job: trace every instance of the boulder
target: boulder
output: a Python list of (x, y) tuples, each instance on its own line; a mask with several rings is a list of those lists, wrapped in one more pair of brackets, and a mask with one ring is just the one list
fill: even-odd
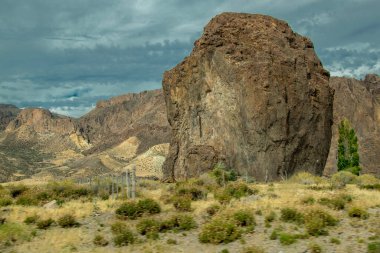
[(164, 73), (163, 87), (169, 122), (172, 128), (172, 136), (169, 154), (163, 166), (165, 180), (170, 181), (181, 178), (193, 177), (213, 168), (217, 162), (221, 162), (243, 175), (250, 175), (259, 180), (273, 180), (289, 176), (297, 171), (308, 171), (319, 175), (323, 172), (330, 145), (331, 135), (333, 92), (329, 85), (329, 74), (323, 67), (314, 50), (312, 42), (307, 38), (294, 33), (286, 22), (278, 20), (269, 16), (232, 13), (224, 13), (213, 18), (205, 28), (202, 37), (196, 41), (190, 55), (174, 68)]

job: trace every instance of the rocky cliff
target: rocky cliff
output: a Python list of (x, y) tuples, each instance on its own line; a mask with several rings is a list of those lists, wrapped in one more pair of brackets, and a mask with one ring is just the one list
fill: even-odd
[(293, 32), (287, 23), (268, 16), (230, 13), (224, 13), (213, 18), (205, 28), (202, 37), (195, 42), (195, 46), (189, 57), (172, 69), (164, 73), (163, 86), (169, 122), (173, 130), (169, 154), (163, 167), (166, 180), (195, 176), (210, 169), (218, 162), (223, 162), (243, 175), (248, 174), (259, 180), (272, 180), (291, 175), (294, 171), (304, 170), (318, 174), (322, 173), (328, 153), (331, 135), (333, 92), (328, 86), (329, 74), (323, 67), (314, 50), (310, 40)]
[(360, 163), (363, 173), (372, 173), (380, 175), (380, 77), (377, 75), (367, 75), (364, 80), (358, 80), (351, 78), (335, 77), (331, 78), (330, 83), (331, 88), (335, 89), (334, 104), (334, 122), (332, 130), (333, 135), (331, 143), (330, 151), (325, 171), (326, 175), (331, 174), (337, 171), (336, 159), (337, 153), (338, 130), (338, 126), (343, 118), (347, 118), (351, 123), (357, 134), (359, 146)]
[(10, 122), (16, 117), (20, 110), (20, 109), (13, 105), (7, 104), (0, 104), (0, 132), (4, 130), (6, 130), (5, 129), (9, 123)]

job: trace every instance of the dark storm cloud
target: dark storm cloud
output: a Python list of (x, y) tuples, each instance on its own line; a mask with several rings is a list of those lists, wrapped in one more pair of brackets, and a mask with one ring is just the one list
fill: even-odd
[(160, 88), (162, 73), (176, 65), (191, 51), (194, 40), (200, 36), (204, 26), (213, 16), (224, 11), (230, 11), (268, 14), (287, 21), (299, 33), (310, 37), (314, 42), (316, 50), (325, 66), (334, 75), (347, 75), (362, 78), (365, 73), (370, 72), (380, 73), (380, 33), (378, 17), (380, 2), (376, 0), (338, 0), (334, 1), (320, 0), (276, 0), (260, 1), (236, 0), (232, 1), (218, 0), (201, 1), (169, 0), (80, 0), (68, 0), (64, 1), (52, 0), (0, 0), (0, 103), (12, 103), (21, 107), (30, 106), (51, 108), (54, 112), (79, 116), (92, 108), (97, 100), (129, 92), (136, 92), (147, 89)]

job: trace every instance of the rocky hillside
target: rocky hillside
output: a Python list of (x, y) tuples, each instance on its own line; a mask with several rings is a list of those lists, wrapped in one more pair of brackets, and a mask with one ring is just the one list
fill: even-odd
[(16, 117), (20, 110), (20, 109), (13, 105), (5, 104), (0, 104), (0, 131), (3, 131), (9, 123), (11, 121)]
[(334, 124), (332, 130), (333, 134), (330, 151), (326, 167), (325, 174), (330, 174), (337, 171), (336, 161), (338, 134), (338, 126), (343, 118), (347, 118), (351, 123), (357, 134), (359, 145), (360, 162), (364, 173), (374, 173), (380, 176), (380, 77), (377, 75), (367, 75), (364, 80), (358, 80), (351, 78), (347, 78), (337, 77), (331, 78), (330, 85), (335, 90), (334, 101)]
[(272, 180), (288, 176), (296, 171), (305, 170), (318, 174), (323, 172), (330, 144), (331, 134), (333, 93), (328, 84), (330, 75), (323, 67), (315, 52), (312, 41), (293, 32), (287, 23), (268, 16), (231, 13), (225, 13), (214, 17), (205, 28), (202, 37), (195, 42), (195, 46), (190, 56), (171, 70), (164, 74), (163, 85), (169, 121), (173, 131), (169, 154), (164, 166), (164, 172), (167, 179), (192, 177), (212, 168), (217, 162), (221, 162), (243, 174), (248, 174), (260, 180)]
[[(23, 178), (33, 175), (56, 176), (81, 175), (103, 173), (122, 169), (141, 155), (159, 157), (152, 160), (161, 164), (155, 164), (153, 168), (161, 167), (167, 148), (160, 152), (156, 153), (149, 151), (153, 146), (169, 143), (170, 130), (166, 115), (163, 95), (161, 89), (134, 94), (128, 94), (98, 102), (96, 108), (81, 118), (75, 119), (52, 113), (45, 109), (31, 108), (21, 110), (19, 114), (10, 121), (5, 130), (0, 135), (0, 163), (0, 181)], [(140, 166), (141, 174), (147, 174), (145, 166)], [(148, 157), (143, 159), (150, 161)]]

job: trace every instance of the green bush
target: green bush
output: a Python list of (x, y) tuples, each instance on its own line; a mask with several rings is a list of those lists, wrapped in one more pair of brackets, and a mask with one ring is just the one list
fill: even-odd
[(332, 175), (331, 179), (330, 180), (331, 187), (334, 189), (340, 189), (344, 187), (348, 184), (351, 184), (355, 182), (357, 177), (357, 176), (348, 171), (343, 171), (340, 171)]
[(80, 225), (76, 220), (74, 216), (70, 214), (65, 214), (67, 215), (64, 215), (58, 219), (58, 225), (64, 228), (76, 227)]
[(24, 223), (28, 225), (32, 224), (36, 224), (38, 222), (39, 218), (39, 216), (37, 215), (31, 215), (33, 216), (29, 216), (24, 219)]
[(272, 211), (267, 215), (265, 217), (265, 222), (269, 223), (274, 221), (276, 218), (276, 213), (273, 211)]
[(220, 209), (220, 205), (216, 204), (214, 204), (206, 208), (206, 212), (209, 216), (213, 216), (217, 213), (218, 213)]
[(283, 221), (288, 222), (292, 222), (299, 223), (297, 224), (303, 223), (303, 217), (302, 213), (301, 213), (295, 209), (291, 208), (284, 208), (282, 209), (281, 210), (281, 215), (280, 219)]
[(348, 214), (351, 218), (352, 217), (363, 219), (367, 219), (369, 217), (369, 213), (365, 210), (359, 207), (351, 207), (348, 212)]
[(136, 225), (137, 231), (142, 235), (146, 235), (147, 238), (154, 239), (158, 239), (159, 237), (158, 232), (159, 234), (160, 228), (160, 222), (157, 221), (153, 219), (143, 219)]
[(314, 197), (310, 196), (306, 197), (301, 199), (301, 203), (307, 205), (311, 205), (315, 203), (315, 201)]
[(19, 184), (21, 185), (13, 185), (9, 186), (9, 189), (11, 197), (15, 198), (17, 197), (28, 190), (28, 187), (24, 186), (26, 185)]
[(284, 245), (290, 245), (296, 242), (297, 238), (297, 237), (291, 234), (285, 233), (280, 233), (278, 238), (279, 238), (281, 244)]
[(304, 213), (304, 220), (307, 233), (313, 236), (325, 235), (329, 234), (328, 233), (326, 229), (327, 226), (335, 226), (338, 222), (335, 218), (328, 213), (320, 209), (315, 208), (309, 210)]
[(337, 238), (331, 238), (330, 241), (330, 243), (337, 244), (337, 245), (341, 244), (341, 241)]
[(315, 243), (311, 243), (309, 246), (309, 251), (312, 253), (322, 253), (322, 249), (321, 246)]
[(49, 218), (50, 219), (39, 220), (36, 224), (38, 229), (48, 229), (55, 221), (53, 219)]
[(136, 219), (142, 215), (142, 213), (138, 206), (136, 202), (132, 201), (131, 201), (121, 204), (121, 206), (117, 209), (115, 210), (116, 214), (124, 218), (132, 219), (132, 220)]
[(178, 242), (174, 239), (168, 238), (170, 239), (167, 239), (166, 243), (172, 245), (176, 245), (177, 243)]
[(236, 171), (229, 169), (227, 169), (225, 165), (222, 163), (218, 163), (215, 167), (211, 173), (212, 176), (215, 177), (217, 183), (221, 186), (223, 186), (223, 184), (225, 184), (230, 181), (236, 181), (237, 179), (237, 175)]
[(221, 218), (216, 218), (211, 221), (203, 226), (199, 235), (199, 241), (203, 243), (210, 243), (214, 244), (227, 243), (234, 241), (240, 238), (242, 233), (238, 226), (237, 226), (235, 222)]
[(0, 207), (2, 207), (12, 205), (13, 202), (11, 198), (7, 197), (4, 197), (0, 198)]
[(333, 198), (330, 198), (332, 199), (326, 198), (322, 198), (318, 200), (319, 204), (327, 206), (335, 210), (341, 210), (345, 208), (346, 202), (343, 198), (337, 197)]
[(161, 212), (161, 208), (159, 204), (155, 201), (152, 199), (146, 198), (148, 199), (143, 199), (138, 201), (137, 206), (137, 208), (141, 211), (139, 212), (151, 214), (156, 214)]
[(376, 242), (372, 242), (368, 244), (367, 249), (368, 251), (366, 252), (371, 253), (379, 253), (380, 251), (380, 241)]
[(107, 240), (101, 235), (96, 235), (93, 240), (94, 245), (104, 247), (108, 245), (109, 244), (108, 240)]
[(356, 180), (356, 183), (360, 188), (365, 189), (380, 189), (380, 179), (379, 179), (375, 176), (371, 174), (364, 174), (359, 176), (358, 176)]
[(28, 227), (23, 224), (11, 223), (6, 223), (1, 225), (0, 226), (0, 243), (9, 244), (16, 242), (20, 242), (29, 240), (31, 236), (30, 229), (29, 231)]
[(131, 230), (128, 228), (127, 224), (121, 222), (117, 222), (111, 225), (111, 230), (114, 236), (113, 241), (114, 239), (114, 244), (117, 246), (126, 246), (135, 242), (135, 237)]
[(22, 195), (17, 198), (16, 203), (17, 205), (28, 206), (35, 206), (39, 204), (39, 201), (35, 198), (31, 196), (25, 195), (26, 196)]
[(163, 232), (170, 230), (179, 231), (185, 231), (190, 230), (197, 227), (197, 225), (192, 216), (188, 215), (180, 214), (182, 215), (175, 215), (168, 219), (161, 222), (160, 227), (160, 231)]
[(263, 249), (260, 247), (255, 246), (251, 246), (246, 248), (245, 248), (240, 252), (243, 253), (265, 253), (264, 249)]
[(177, 196), (173, 198), (173, 206), (174, 206), (176, 210), (181, 211), (191, 211), (191, 198), (190, 198), (186, 196)]
[(205, 199), (207, 198), (207, 194), (208, 192), (206, 190), (199, 186), (198, 187), (185, 185), (181, 185), (176, 191), (176, 195), (178, 196), (182, 196), (192, 198), (190, 199), (194, 201), (198, 200)]
[(226, 187), (218, 190), (215, 194), (215, 197), (220, 203), (225, 204), (229, 203), (231, 199), (236, 198), (236, 199), (240, 199), (242, 197), (248, 196), (253, 194), (257, 194), (258, 192), (255, 188), (255, 190), (251, 189), (248, 185), (242, 182), (229, 182)]
[(248, 210), (239, 210), (233, 213), (233, 218), (236, 222), (238, 226), (246, 227), (248, 226), (252, 226), (256, 225), (255, 219), (252, 212)]

